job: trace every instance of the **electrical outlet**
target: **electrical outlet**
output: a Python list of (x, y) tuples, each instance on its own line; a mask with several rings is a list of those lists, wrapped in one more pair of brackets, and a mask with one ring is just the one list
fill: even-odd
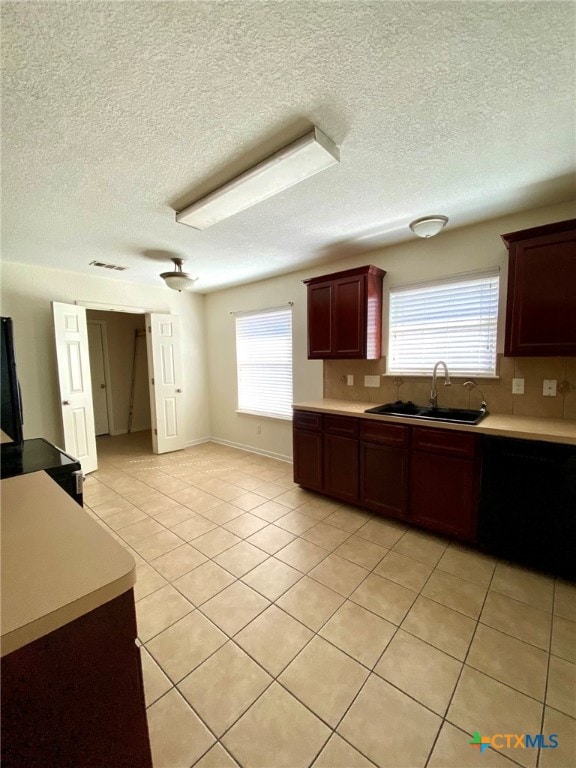
[(380, 376), (376, 375), (365, 375), (364, 378), (364, 387), (380, 387)]
[(347, 385), (352, 386), (354, 385), (354, 375), (347, 375), (346, 377), (346, 381)]
[(557, 380), (543, 380), (543, 396), (557, 396)]
[(525, 380), (522, 378), (514, 378), (512, 381), (512, 394), (524, 394), (524, 386)]

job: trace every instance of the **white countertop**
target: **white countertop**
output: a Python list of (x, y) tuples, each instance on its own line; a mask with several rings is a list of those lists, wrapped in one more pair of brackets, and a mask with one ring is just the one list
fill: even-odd
[(330, 399), (308, 401), (294, 404), (293, 409), (340, 415), (356, 416), (360, 418), (385, 421), (391, 423), (399, 423), (416, 426), (472, 432), (482, 434), (576, 445), (576, 420), (539, 418), (499, 414), (489, 414), (476, 425), (457, 424), (446, 422), (364, 413), (366, 409), (375, 407), (376, 403)]
[(7, 654), (97, 608), (132, 588), (135, 582), (135, 562), (133, 557), (120, 545), (43, 471), (1, 480), (1, 585), (2, 591), (1, 618), (2, 656)]

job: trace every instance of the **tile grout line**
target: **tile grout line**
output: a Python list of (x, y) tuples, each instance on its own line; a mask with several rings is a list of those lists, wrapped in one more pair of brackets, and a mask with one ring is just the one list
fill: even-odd
[[(439, 561), (433, 567), (431, 572), (427, 578), (424, 584), (420, 589), (420, 591), (416, 592), (416, 597), (409, 608), (401, 622), (400, 625), (396, 625), (396, 628), (392, 636), (381, 653), (374, 665), (370, 668), (365, 665), (357, 659), (356, 659), (347, 652), (333, 643), (327, 638), (323, 637), (320, 632), (338, 610), (349, 601), (355, 605), (359, 605), (350, 599), (353, 592), (361, 586), (371, 573), (375, 573), (375, 570), (382, 561), (388, 554), (391, 551), (396, 551), (394, 548), (401, 540), (405, 538), (406, 534), (410, 532), (410, 529), (406, 529), (395, 543), (393, 547), (387, 548), (388, 550), (378, 561), (372, 568), (367, 568), (363, 565), (361, 565), (353, 560), (349, 560), (345, 555), (340, 554), (335, 551), (342, 544), (350, 539), (351, 537), (356, 536), (370, 543), (377, 543), (370, 540), (360, 535), (359, 532), (367, 523), (374, 519), (378, 520), (377, 516), (371, 516), (366, 522), (354, 531), (349, 531), (344, 528), (340, 528), (337, 526), (332, 526), (335, 528), (348, 534), (348, 536), (339, 544), (334, 548), (332, 550), (328, 550), (324, 558), (317, 564), (304, 573), (298, 569), (294, 569), (299, 571), (300, 575), (297, 581), (286, 589), (278, 596), (274, 600), (270, 601), (270, 604), (275, 606), (281, 610), (284, 610), (276, 604), (276, 601), (280, 599), (284, 594), (297, 584), (306, 576), (307, 576), (318, 583), (334, 592), (334, 593), (339, 595), (339, 597), (344, 598), (342, 603), (326, 620), (319, 628), (318, 630), (314, 631), (312, 636), (307, 642), (296, 654), (293, 659), (290, 660), (281, 670), (276, 677), (273, 677), (273, 681), (277, 681), (280, 686), (298, 701), (300, 700), (296, 696), (286, 689), (282, 683), (277, 679), (285, 670), (299, 655), (316, 636), (327, 642), (342, 653), (355, 662), (360, 665), (363, 669), (368, 670), (368, 674), (365, 681), (354, 698), (349, 706), (338, 722), (338, 724), (333, 728), (332, 726), (328, 725), (332, 733), (336, 733), (336, 729), (340, 724), (346, 715), (352, 705), (360, 693), (367, 681), (372, 674), (376, 674), (379, 679), (386, 679), (381, 677), (377, 672), (374, 672), (374, 668), (376, 667), (383, 655), (384, 655), (390, 644), (394, 639), (404, 620), (410, 611), (416, 600), (418, 596), (422, 594), (422, 590), (424, 589), (426, 584), (430, 578), (437, 570), (450, 575), (462, 581), (469, 583), (477, 584), (477, 582), (469, 581), (465, 578), (456, 574), (452, 574), (448, 571), (444, 571), (440, 566), (439, 568), (439, 563), (442, 558), (444, 554), (449, 548), (449, 544), (445, 547), (443, 553), (440, 557)], [(309, 575), (312, 570), (313, 570), (328, 557), (334, 554), (338, 554), (339, 557), (342, 557), (346, 561), (364, 568), (367, 572), (362, 580), (349, 595), (343, 595), (337, 592), (331, 587), (327, 585), (317, 581), (314, 577)], [(450, 707), (455, 694), (456, 690), (457, 689), (465, 666), (471, 667), (469, 668), (474, 669), (476, 668), (471, 666), (467, 664), (467, 660), (469, 656), (470, 650), (471, 648), (478, 630), (478, 627), (481, 623), (484, 626), (491, 626), (483, 623), (480, 619), (481, 614), (486, 602), (488, 595), (490, 592), (490, 586), (494, 578), (495, 569), (491, 577), (489, 586), (488, 585), (481, 609), (477, 619), (476, 620), (474, 631), (470, 640), (466, 654), (463, 663), (459, 658), (458, 660), (462, 665), (459, 675), (451, 695), (450, 700), (446, 708), (445, 714), (442, 718), (442, 722), (431, 749), (427, 759), (426, 764), (427, 765), (429, 761), (435, 746), (436, 742), (441, 731), (443, 726), (444, 722), (451, 722), (446, 716)], [(553, 601), (553, 607), (551, 613), (551, 622), (549, 635), (547, 656), (548, 656), (547, 672), (545, 689), (544, 696), (544, 703), (537, 700), (539, 699), (534, 699), (539, 703), (543, 705), (542, 708), (542, 717), (541, 724), (542, 722), (541, 728), (543, 728), (544, 719), (544, 715), (546, 704), (545, 702), (547, 694), (548, 686), (548, 675), (550, 667), (551, 655), (552, 655), (551, 650), (551, 641), (553, 630), (553, 623), (555, 614), (554, 613), (554, 598)], [(274, 557), (279, 562), (283, 563), (284, 562), (275, 556), (284, 548), (282, 548), (276, 552), (272, 554), (265, 550), (261, 550), (268, 556), (265, 560), (251, 568), (240, 576), (238, 576), (232, 572), (228, 571), (234, 579), (233, 584), (237, 583), (239, 581), (244, 585), (248, 587), (258, 594), (260, 594), (257, 589), (248, 584), (242, 581), (244, 577), (248, 576), (249, 574), (261, 565), (269, 561), (270, 557)], [(227, 570), (224, 566), (222, 566), (218, 563), (215, 562), (214, 558), (217, 557), (232, 548), (238, 544), (243, 543), (241, 542), (252, 543), (247, 541), (248, 537), (239, 536), (239, 541), (236, 542), (223, 550), (212, 557), (208, 557), (208, 559), (204, 562), (212, 562)], [(253, 622), (257, 620), (262, 614), (262, 613), (268, 609), (269, 605), (264, 608), (255, 616), (243, 627), (237, 631), (234, 635), (230, 636), (225, 633), (228, 639), (226, 642), (230, 639), (238, 648), (238, 643), (235, 642), (234, 637), (236, 636)], [(293, 536), (294, 534), (296, 538), (293, 540), (301, 540), (308, 541), (304, 535), (308, 530), (313, 530), (320, 522), (324, 522), (326, 518), (319, 519), (309, 516), (315, 521), (313, 525), (306, 531), (300, 534), (295, 534), (289, 531)], [(386, 680), (386, 683), (397, 689), (399, 691), (410, 698), (421, 706), (437, 715), (439, 715), (421, 702), (411, 696), (404, 691), (393, 684)], [(444, 607), (454, 611), (468, 618), (472, 618), (468, 614), (464, 614), (457, 609), (451, 607), (453, 606), (445, 605), (444, 603), (440, 603), (432, 598), (428, 597), (428, 599)], [(512, 635), (507, 635), (509, 634), (501, 630), (494, 627), (490, 628), (498, 632), (501, 632), (507, 636), (512, 637), (520, 642), (522, 642), (527, 645), (537, 648), (543, 650), (537, 646), (533, 646), (528, 642), (520, 638), (516, 638)], [(503, 594), (506, 598), (514, 600), (515, 602), (523, 604), (533, 608), (540, 608), (537, 606), (535, 606), (505, 594), (506, 593), (497, 593), (499, 594)], [(194, 610), (199, 610), (199, 612), (202, 616), (206, 616), (195, 604), (188, 600), (185, 595), (183, 595), (186, 600), (192, 605), (192, 609), (187, 616), (194, 612)], [(135, 507), (139, 509), (138, 505), (131, 501), (125, 497), (123, 497), (121, 493), (118, 493), (115, 489), (111, 489), (117, 497), (123, 498)], [(288, 515), (292, 514), (294, 512), (299, 511), (299, 507), (287, 508), (286, 514), (277, 519), (280, 520)], [(326, 722), (309, 707), (302, 702), (299, 702), (317, 718), (319, 718), (321, 722)], [(421, 560), (411, 554), (407, 555), (401, 552), (397, 553), (402, 555), (418, 562), (426, 562)], [(239, 517), (244, 514), (248, 513), (250, 514), (254, 514), (253, 510), (256, 508), (253, 508), (249, 510), (245, 510), (238, 506), (240, 513)], [(139, 555), (142, 559), (146, 565), (148, 565), (157, 573), (159, 573), (151, 563), (150, 561), (140, 555)], [(193, 544), (194, 540), (195, 539), (189, 540), (183, 540), (181, 544), (176, 546), (182, 546), (187, 544), (193, 548), (194, 548)], [(217, 497), (212, 494), (208, 491), (204, 491), (204, 489), (200, 489), (203, 493), (207, 493), (209, 495), (214, 496), (215, 499), (218, 499), (219, 503), (217, 506), (221, 504), (228, 503), (224, 500), (221, 500)], [(376, 574), (384, 578), (388, 581), (396, 584), (406, 588), (405, 585), (400, 583), (401, 582), (396, 582), (392, 579), (388, 579), (387, 577), (380, 574)], [(215, 522), (215, 526), (214, 530), (226, 530), (224, 527), (225, 523), (220, 524)], [(180, 578), (185, 575), (192, 572), (199, 567), (204, 563), (193, 567), (190, 571), (186, 571), (184, 574), (180, 574), (177, 578)], [(157, 490), (154, 486), (149, 486), (155, 489), (154, 491), (167, 498), (173, 498), (167, 494)], [(384, 618), (378, 614), (372, 611), (364, 606), (360, 606), (365, 610), (367, 610), (374, 615), (380, 618)], [(98, 518), (98, 522), (101, 522), (107, 527), (104, 519), (100, 518), (96, 511), (95, 514)], [(485, 675), (488, 677), (495, 680), (501, 684), (507, 686), (507, 683), (503, 683), (502, 681), (497, 680), (490, 675)], [(278, 521), (266, 521), (265, 519), (266, 527), (272, 524), (276, 524)], [(192, 672), (204, 663), (207, 659), (204, 660), (192, 670), (187, 674), (192, 674)], [(151, 519), (156, 519), (149, 513), (141, 510), (147, 517)], [(341, 505), (326, 516), (328, 517), (339, 509), (346, 505)], [(314, 761), (324, 748), (325, 743), (321, 748), (317, 755), (313, 758), (312, 762)], [(162, 523), (158, 523), (160, 524), (164, 530), (170, 531), (170, 529)], [(431, 643), (429, 643), (418, 638), (422, 642), (432, 647), (436, 647)], [(273, 501), (275, 498), (270, 498), (262, 497), (267, 499), (261, 503), (266, 503), (266, 501)], [(261, 485), (263, 485), (268, 483), (272, 483), (276, 482), (272, 479), (268, 480)], [(247, 656), (252, 659), (249, 653), (240, 647), (242, 652), (246, 653)], [(126, 542), (126, 548), (131, 551), (132, 546)], [(167, 584), (173, 586), (173, 581), (166, 579)], [(250, 708), (256, 702), (253, 702), (248, 709), (239, 717), (242, 717)], [(160, 555), (157, 557), (162, 557), (166, 554), (170, 554), (170, 552), (174, 550), (169, 550), (168, 552)], [(199, 515), (203, 516), (203, 513), (196, 513), (195, 510), (191, 510), (195, 515)], [(269, 683), (271, 684), (263, 691), (261, 695), (266, 692), (273, 683)], [(519, 691), (522, 695), (527, 696), (530, 698), (534, 698), (526, 694), (522, 691)], [(189, 487), (194, 487), (193, 481), (188, 482)], [(285, 492), (287, 492), (294, 489), (287, 486)], [(517, 764), (512, 759), (504, 755), (507, 759), (511, 760), (512, 763)], [(455, 727), (460, 730), (462, 730), (461, 727), (451, 723)], [(245, 493), (253, 493), (258, 491), (250, 491), (246, 490)], [(298, 506), (302, 506), (309, 502), (305, 501)], [(153, 654), (151, 654), (153, 661), (157, 663)], [(179, 684), (173, 684), (170, 690), (171, 690), (175, 687)], [(134, 478), (139, 482), (146, 482), (139, 479), (139, 478)], [(121, 472), (126, 471), (126, 470), (119, 468), (118, 471)], [(113, 531), (113, 529), (109, 529), (114, 533), (118, 536), (117, 531)], [(256, 659), (252, 660), (259, 665), (263, 669)], [(300, 621), (289, 614), (293, 620)], [(539, 752), (537, 760), (539, 761), (541, 752)], [(220, 590), (220, 592), (215, 593), (214, 597), (218, 594), (224, 590)], [(263, 595), (266, 600), (270, 600), (271, 599)], [(220, 743), (220, 739), (216, 739), (216, 743)], [(163, 671), (162, 666), (158, 664), (159, 668)], [(282, 526), (276, 526), (283, 530), (287, 530), (282, 528)], [(287, 565), (292, 568), (292, 566), (288, 563), (283, 564)], [(260, 549), (256, 544), (251, 545)], [(225, 468), (222, 468), (221, 472), (225, 472)], [(168, 477), (172, 476), (167, 473), (166, 472), (166, 476)], [(358, 749), (354, 745), (350, 745), (355, 749)], [(180, 620), (185, 617), (181, 617), (176, 621), (180, 621)], [(445, 653), (447, 652), (442, 649), (438, 649)], [(102, 480), (97, 482), (103, 482), (104, 485), (107, 485)], [(175, 588), (179, 593), (180, 591), (176, 586)], [(556, 592), (556, 588), (554, 588), (554, 597)], [(145, 649), (149, 652), (147, 648), (145, 644), (144, 645)], [(213, 598), (209, 598), (206, 602), (208, 602)], [(105, 501), (100, 503), (104, 504), (108, 502)], [(122, 529), (122, 528), (127, 526), (122, 526), (118, 531)], [(148, 594), (152, 594), (157, 590), (153, 590), (153, 592)], [(271, 674), (266, 670), (265, 670), (268, 675)], [(306, 514), (306, 512), (301, 512), (301, 514)], [(429, 566), (429, 562), (424, 563)], [(541, 611), (544, 613), (549, 613), (546, 611)], [(152, 638), (151, 638), (145, 642), (149, 642)], [(213, 654), (212, 654), (206, 658), (210, 658)], [(451, 654), (446, 654), (452, 658)], [(330, 734), (327, 741), (331, 738)], [(208, 474), (207, 478), (208, 480), (210, 476)], [(175, 499), (176, 503), (181, 503), (176, 500)], [(213, 624), (213, 623), (209, 618), (208, 620)], [(98, 506), (97, 502), (94, 506)], [(331, 525), (329, 522), (325, 524)], [(163, 578), (162, 574), (158, 574)], [(403, 630), (410, 634), (407, 630)], [(509, 686), (513, 690), (517, 690)], [(236, 471), (243, 471), (241, 470), (233, 470)], [(128, 476), (133, 477), (132, 474)], [(204, 518), (208, 520), (211, 518)], [(217, 650), (212, 653), (216, 653), (218, 649)], [(487, 673), (482, 672), (483, 675)], [(126, 474), (130, 474), (127, 471)], [(132, 543), (138, 543), (137, 541)], [(316, 542), (310, 542), (314, 544)], [(157, 588), (161, 590), (161, 587)], [(491, 590), (495, 592), (497, 590)], [(172, 624), (168, 626), (174, 626)], [(157, 638), (157, 635), (153, 636)], [(254, 701), (257, 701), (259, 697)], [(213, 745), (209, 748), (210, 750)], [(139, 522), (144, 522), (143, 520)], [(214, 522), (213, 520), (209, 522)], [(232, 586), (231, 584), (227, 586)], [(226, 589), (227, 587), (222, 588)], [(287, 613), (286, 611), (282, 612)], [(168, 678), (170, 681), (171, 682), (170, 678)], [(201, 719), (200, 717), (201, 722), (203, 722)], [(157, 471), (161, 471), (160, 469)], [(90, 503), (94, 503), (93, 501)], [(322, 549), (325, 547), (321, 547)], [(168, 629), (169, 627), (165, 628)], [(234, 721), (237, 722), (238, 720)], [(224, 747), (221, 748), (225, 749)], [(386, 549), (386, 547), (383, 548)]]

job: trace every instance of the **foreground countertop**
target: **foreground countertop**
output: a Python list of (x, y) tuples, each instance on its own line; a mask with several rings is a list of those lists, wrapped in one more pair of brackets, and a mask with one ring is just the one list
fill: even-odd
[(361, 418), (416, 426), (472, 432), (482, 434), (576, 445), (576, 420), (527, 417), (503, 414), (489, 414), (477, 425), (456, 424), (447, 422), (364, 413), (366, 409), (374, 407), (376, 403), (330, 399), (323, 399), (298, 403), (293, 405), (294, 410), (304, 410), (329, 414), (352, 416)]
[(0, 480), (2, 507), (1, 515), (2, 593), (1, 617), (2, 629), (2, 656), (7, 654), (67, 624), (131, 589), (135, 582), (135, 562), (133, 557), (120, 545), (43, 471)]

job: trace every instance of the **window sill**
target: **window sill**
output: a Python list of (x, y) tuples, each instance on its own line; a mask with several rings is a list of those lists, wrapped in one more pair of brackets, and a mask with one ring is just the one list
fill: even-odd
[(246, 415), (257, 416), (257, 417), (273, 419), (284, 421), (292, 421), (292, 416), (285, 416), (263, 412), (253, 411), (240, 409), (236, 409), (235, 413)]

